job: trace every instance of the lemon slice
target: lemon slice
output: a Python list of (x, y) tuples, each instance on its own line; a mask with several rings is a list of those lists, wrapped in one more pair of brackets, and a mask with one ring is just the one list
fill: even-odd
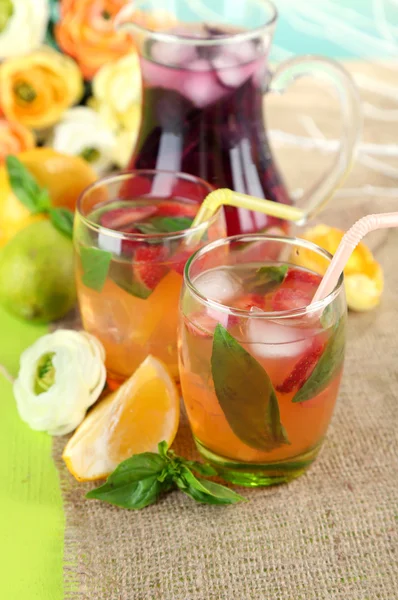
[(146, 452), (157, 452), (158, 443), (164, 440), (171, 446), (178, 428), (180, 406), (178, 389), (163, 363), (149, 355), (130, 378), (116, 391), (105, 398), (91, 411), (66, 445), (63, 455), (66, 466), (75, 478), (80, 481), (94, 480), (107, 477), (120, 462), (135, 454)]

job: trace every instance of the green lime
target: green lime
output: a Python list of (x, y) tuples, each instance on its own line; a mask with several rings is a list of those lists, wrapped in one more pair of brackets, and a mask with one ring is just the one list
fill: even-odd
[(76, 301), (76, 293), (74, 275), (73, 252), (73, 245), (71, 240), (54, 228), (50, 221), (45, 220), (33, 223), (16, 234), (4, 247), (0, 255), (0, 301), (9, 311), (17, 316), (28, 320), (46, 322), (63, 317), (68, 311), (72, 309)]

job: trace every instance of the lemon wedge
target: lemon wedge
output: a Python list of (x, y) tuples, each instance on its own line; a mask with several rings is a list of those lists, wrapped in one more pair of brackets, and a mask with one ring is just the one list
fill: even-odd
[(157, 452), (158, 443), (165, 440), (170, 446), (174, 439), (178, 428), (180, 409), (179, 394), (175, 383), (164, 364), (157, 359), (149, 355), (130, 378), (116, 391), (111, 394), (94, 407), (66, 445), (63, 455), (67, 468), (78, 481), (88, 481), (107, 477), (119, 463), (133, 455), (144, 452)]

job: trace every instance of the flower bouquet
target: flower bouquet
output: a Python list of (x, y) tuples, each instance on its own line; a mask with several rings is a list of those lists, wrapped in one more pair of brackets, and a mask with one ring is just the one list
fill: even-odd
[(138, 57), (132, 40), (125, 32), (115, 31), (114, 19), (126, 0), (5, 0), (0, 5), (0, 165), (8, 154), (14, 154), (40, 146), (49, 147), (60, 153), (80, 156), (89, 163), (98, 174), (103, 174), (115, 167), (124, 168), (127, 164), (137, 135), (140, 119), (141, 83)]

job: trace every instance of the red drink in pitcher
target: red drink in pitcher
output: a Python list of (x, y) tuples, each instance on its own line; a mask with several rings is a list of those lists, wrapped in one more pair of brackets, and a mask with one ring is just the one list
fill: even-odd
[[(175, 0), (136, 0), (124, 8), (117, 19), (120, 25), (131, 30), (140, 59), (143, 83), (143, 118), (139, 138), (130, 164), (131, 168), (148, 168), (186, 172), (204, 179), (216, 188), (225, 188), (281, 203), (291, 202), (274, 160), (268, 137), (264, 108), (264, 99), (268, 92), (281, 92), (299, 77), (311, 75), (328, 80), (336, 89), (342, 106), (343, 136), (337, 159), (330, 173), (302, 197), (302, 205), (307, 208), (304, 220), (312, 215), (326, 202), (349, 168), (360, 129), (360, 106), (357, 93), (349, 76), (337, 63), (317, 57), (295, 58), (280, 66), (275, 74), (271, 75), (268, 59), (277, 18), (276, 8), (267, 0)], [(287, 230), (287, 223), (240, 208), (226, 207), (228, 234), (256, 232), (277, 226), (279, 234)]]
[[(237, 45), (227, 45), (211, 50), (182, 45), (178, 48), (162, 42), (153, 42), (150, 58), (140, 58), (144, 89), (143, 119), (141, 136), (130, 166), (134, 168), (160, 168), (198, 174), (217, 188), (227, 188), (283, 203), (291, 202), (274, 163), (265, 133), (263, 117), (263, 103), (264, 83), (267, 75), (266, 48), (259, 49), (255, 42), (247, 41)], [(286, 226), (282, 221), (266, 215), (232, 207), (226, 207), (228, 233), (260, 231), (275, 225)], [(226, 30), (198, 27), (186, 30), (186, 34), (198, 38), (218, 39), (233, 33)], [(178, 29), (179, 35), (184, 35), (184, 30)], [(179, 65), (174, 64), (178, 55)]]

